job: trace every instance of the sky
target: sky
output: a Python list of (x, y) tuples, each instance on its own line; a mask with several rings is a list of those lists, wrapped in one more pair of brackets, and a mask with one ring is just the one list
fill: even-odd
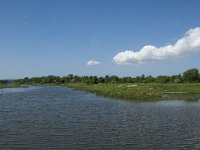
[(160, 75), (171, 75), (181, 73), (188, 69), (193, 68), (200, 69), (200, 20), (199, 16), (200, 12), (199, 8), (200, 4), (200, 0), (16, 0), (0, 0), (0, 79), (14, 79), (28, 77), (52, 75), (64, 76), (69, 74), (84, 75), (95, 75), (100, 76), (109, 75), (126, 76), (151, 75), (155, 76)]

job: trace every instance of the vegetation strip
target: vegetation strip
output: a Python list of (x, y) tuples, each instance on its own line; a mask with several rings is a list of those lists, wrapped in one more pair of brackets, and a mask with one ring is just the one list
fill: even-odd
[(79, 76), (70, 74), (62, 77), (49, 75), (51, 76), (36, 77), (20, 79), (12, 81), (6, 81), (4, 80), (0, 81), (0, 88), (11, 87), (14, 85), (8, 86), (6, 84), (14, 82), (17, 87), (28, 85), (48, 85), (67, 86), (76, 89), (90, 92), (95, 93), (102, 96), (134, 100), (146, 100), (179, 99), (192, 100), (196, 100), (200, 99), (200, 76), (199, 71), (195, 68), (184, 71), (186, 72), (178, 75), (168, 76), (156, 76), (158, 77), (147, 76), (127, 77), (107, 76), (103, 77), (91, 76)]
[(71, 84), (67, 84), (67, 86), (75, 89), (94, 93), (101, 96), (116, 98), (131, 100), (153, 101), (158, 100), (175, 100), (173, 99), (180, 100), (178, 99), (185, 100), (196, 100), (200, 99), (200, 84), (139, 84), (136, 86), (130, 86), (130, 84), (99, 84), (93, 85), (83, 84), (79, 84), (69, 83)]

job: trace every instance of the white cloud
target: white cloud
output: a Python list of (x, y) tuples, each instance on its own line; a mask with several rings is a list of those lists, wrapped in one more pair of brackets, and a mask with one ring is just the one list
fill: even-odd
[(87, 62), (87, 65), (99, 65), (101, 63), (99, 61), (91, 60)]
[(165, 60), (173, 58), (175, 58), (189, 54), (200, 52), (200, 27), (195, 27), (197, 28), (191, 29), (185, 33), (184, 37), (178, 40), (177, 41), (174, 45), (167, 45), (159, 48), (151, 45), (144, 46), (143, 48), (138, 51), (134, 51), (128, 50), (118, 53), (117, 55), (113, 57), (113, 61), (117, 64), (134, 64), (151, 62), (156, 61)]

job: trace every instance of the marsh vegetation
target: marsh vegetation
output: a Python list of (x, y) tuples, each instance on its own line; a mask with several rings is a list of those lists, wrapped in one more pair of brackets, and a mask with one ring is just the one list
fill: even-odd
[(114, 75), (110, 76), (106, 75), (105, 77), (89, 76), (79, 76), (70, 74), (62, 77), (50, 75), (49, 76), (37, 77), (29, 78), (27, 77), (23, 79), (15, 80), (16, 85), (58, 85), (67, 86), (76, 89), (95, 93), (102, 96), (118, 98), (134, 100), (152, 100), (173, 99), (177, 99), (198, 100), (200, 97), (200, 75), (198, 69), (195, 68), (187, 70), (181, 74), (169, 76), (162, 76), (160, 75), (156, 77), (150, 76), (152, 75), (147, 76), (143, 75), (135, 77), (119, 77)]
[(173, 99), (196, 100), (200, 99), (200, 84), (160, 84), (156, 83), (150, 84), (95, 84), (91, 85), (85, 84), (77, 84), (79, 83), (74, 84), (75, 83), (71, 84), (67, 84), (67, 86), (76, 89), (95, 93), (98, 95), (103, 96), (117, 98), (132, 100), (143, 100), (147, 101), (160, 100), (166, 100), (170, 99), (171, 100)]

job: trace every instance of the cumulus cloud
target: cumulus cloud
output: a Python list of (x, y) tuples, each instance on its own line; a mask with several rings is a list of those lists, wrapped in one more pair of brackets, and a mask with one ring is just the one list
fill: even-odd
[(145, 63), (149, 62), (165, 60), (173, 58), (175, 58), (189, 54), (200, 52), (200, 27), (196, 27), (196, 28), (190, 30), (186, 32), (184, 36), (178, 40), (177, 41), (176, 43), (172, 45), (168, 45), (161, 47), (156, 47), (152, 45), (148, 45), (143, 47), (143, 48), (138, 51), (134, 51), (128, 50), (118, 53), (117, 55), (113, 57), (113, 61), (117, 64), (132, 64)]
[(87, 62), (87, 65), (99, 65), (101, 63), (99, 61), (91, 60)]

